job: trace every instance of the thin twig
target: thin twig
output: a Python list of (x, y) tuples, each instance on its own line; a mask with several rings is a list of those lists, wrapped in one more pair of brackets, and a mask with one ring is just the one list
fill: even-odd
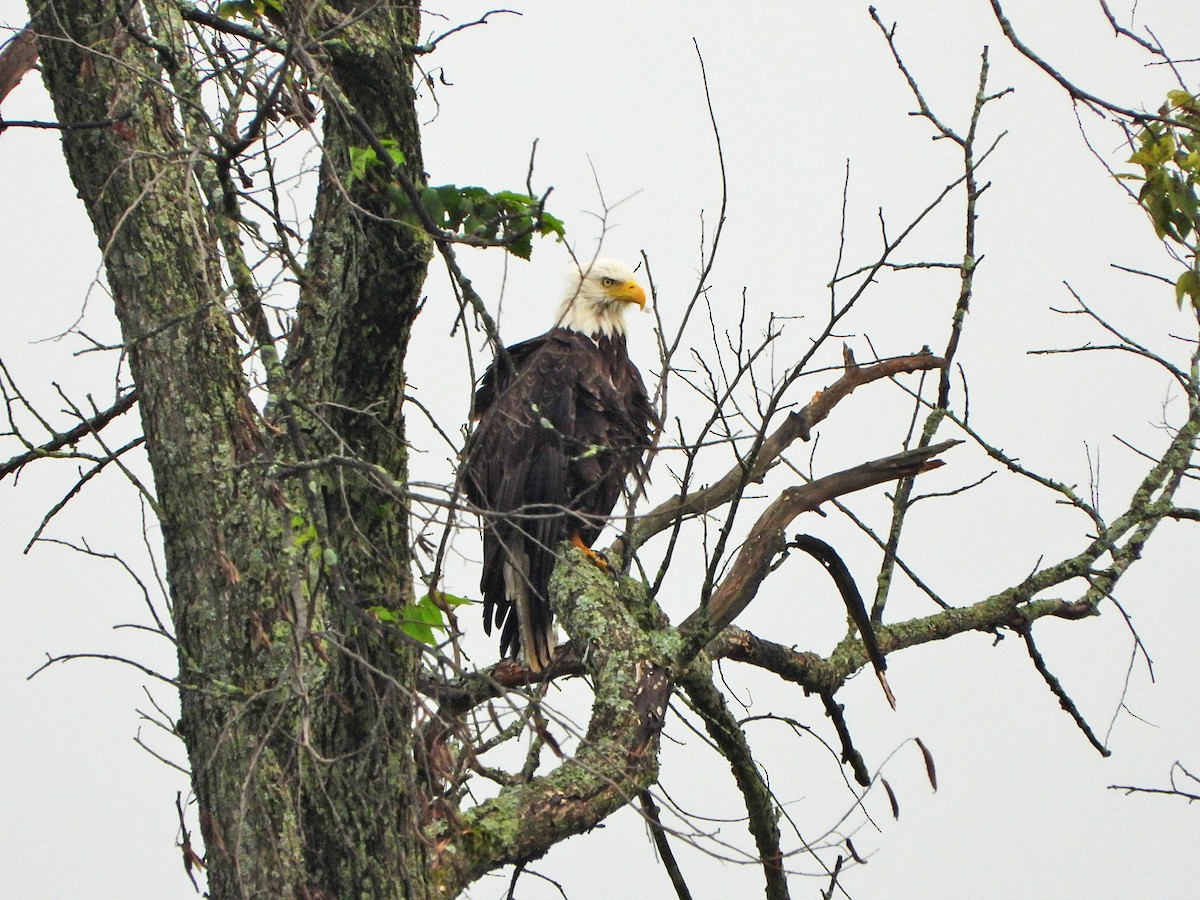
[(639, 801), (660, 858), (670, 878), (678, 900), (691, 900), (691, 894), (672, 849), (667, 839), (667, 835), (662, 823), (659, 810), (650, 791), (646, 789), (639, 792)]
[(1067, 694), (1060, 681), (1049, 670), (1042, 655), (1034, 642), (1031, 628), (1027, 628), (1021, 633), (1029, 655), (1036, 669), (1059, 702), (1062, 708), (1068, 713), (1092, 746), (1104, 757), (1111, 756), (1111, 751), (1102, 744), (1084, 718), (1072, 698)]

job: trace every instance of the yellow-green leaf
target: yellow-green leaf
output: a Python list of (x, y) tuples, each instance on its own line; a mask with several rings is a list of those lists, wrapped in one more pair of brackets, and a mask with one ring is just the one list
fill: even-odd
[(1181, 307), (1185, 296), (1190, 297), (1193, 306), (1200, 310), (1200, 273), (1193, 269), (1189, 269), (1182, 274), (1176, 282), (1175, 287), (1177, 306)]

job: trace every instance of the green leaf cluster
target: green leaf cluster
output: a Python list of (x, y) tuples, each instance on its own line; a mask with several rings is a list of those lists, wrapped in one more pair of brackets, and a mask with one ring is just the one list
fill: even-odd
[(407, 635), (429, 646), (434, 646), (439, 642), (433, 631), (446, 632), (445, 610), (469, 603), (465, 598), (439, 592), (435, 594), (426, 594), (418, 600), (397, 610), (381, 605), (369, 607), (368, 611), (381, 621), (396, 625)]
[(419, 195), (423, 216), (418, 216), (407, 194), (391, 176), (392, 171), (406, 161), (395, 140), (385, 139), (380, 141), (392, 163), (387, 166), (373, 147), (351, 147), (349, 151), (348, 185), (360, 182), (373, 183), (388, 200), (397, 216), (419, 226), (429, 222), (444, 233), (460, 238), (469, 243), (500, 246), (522, 259), (531, 258), (533, 237), (553, 235), (561, 240), (565, 235), (565, 222), (544, 210), (542, 200), (523, 193), (508, 190), (493, 192), (478, 186), (461, 187), (453, 184), (424, 187)]
[(422, 203), (433, 222), (444, 231), (485, 241), (495, 241), (520, 258), (529, 259), (532, 252), (532, 239), (534, 235), (565, 237), (565, 226), (563, 221), (545, 211), (541, 201), (529, 195), (507, 190), (493, 193), (484, 188), (475, 186), (461, 187), (451, 184), (426, 187), (422, 193)]
[(1141, 167), (1142, 174), (1123, 174), (1121, 178), (1143, 182), (1137, 198), (1148, 214), (1158, 236), (1181, 246), (1192, 264), (1178, 277), (1175, 286), (1177, 304), (1181, 306), (1185, 297), (1200, 311), (1200, 268), (1197, 261), (1197, 241), (1200, 234), (1200, 196), (1197, 185), (1200, 175), (1200, 98), (1181, 89), (1168, 93), (1168, 104), (1164, 109), (1174, 121), (1147, 123), (1137, 137), (1138, 147), (1128, 161)]
[[(386, 180), (389, 170), (380, 159), (376, 150), (372, 147), (349, 147), (350, 165), (347, 181), (350, 187), (357, 182), (375, 178)], [(401, 166), (407, 160), (396, 139), (384, 138), (379, 142), (387, 154), (393, 167)]]
[(283, 6), (283, 0), (225, 0), (217, 7), (217, 16), (226, 19), (240, 18), (249, 21), (255, 21), (270, 12), (282, 12)]
[(291, 545), (284, 551), (294, 556), (305, 552), (310, 559), (315, 560), (323, 555), (321, 546), (318, 540), (318, 534), (315, 523), (298, 513), (294, 513), (291, 517), (292, 540)]

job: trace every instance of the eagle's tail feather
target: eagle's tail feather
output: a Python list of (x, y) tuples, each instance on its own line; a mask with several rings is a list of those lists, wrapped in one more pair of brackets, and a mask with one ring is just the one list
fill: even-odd
[(532, 672), (540, 672), (551, 663), (553, 644), (553, 626), (549, 616), (541, 608), (544, 602), (533, 589), (530, 581), (528, 556), (523, 548), (512, 548), (504, 563), (504, 575), (506, 599), (510, 605), (510, 615), (515, 613), (517, 622), (520, 648), (525, 661)]

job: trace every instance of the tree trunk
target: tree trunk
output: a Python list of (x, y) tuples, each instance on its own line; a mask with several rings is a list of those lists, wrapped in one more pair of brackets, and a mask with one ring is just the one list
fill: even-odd
[[(319, 468), (296, 478), (277, 477), (295, 463), (358, 454), (405, 478), (403, 357), (429, 255), (429, 240), (410, 226), (379, 221), (383, 211), (362, 185), (347, 189), (343, 168), (358, 124), (337, 112), (326, 115), (324, 164), (296, 332), (287, 365), (274, 366), (269, 337), (251, 327), (266, 365), (272, 397), (267, 418), (253, 405), (220, 261), (221, 238), (236, 233), (235, 213), (201, 188), (229, 178), (208, 137), (179, 128), (189, 115), (162, 88), (185, 60), (172, 52), (171, 8), (147, 5), (149, 29), (138, 8), (91, 0), (35, 5), (33, 26), (40, 35), (45, 80), (61, 123), (108, 123), (64, 130), (62, 142), (72, 177), (94, 223), (138, 396), (162, 529), (180, 668), (182, 718), (178, 726), (190, 756), (213, 897), (427, 897), (430, 876), (421, 826), (427, 808), (412, 747), (412, 691), (418, 651), (366, 624), (369, 606), (399, 607), (413, 599), (405, 509), (341, 471)], [(357, 18), (321, 62), (377, 135), (397, 141), (415, 178), (422, 173), (408, 54), (419, 24), (415, 8), (391, 8)], [(243, 319), (262, 325), (244, 292), (236, 298)]]

